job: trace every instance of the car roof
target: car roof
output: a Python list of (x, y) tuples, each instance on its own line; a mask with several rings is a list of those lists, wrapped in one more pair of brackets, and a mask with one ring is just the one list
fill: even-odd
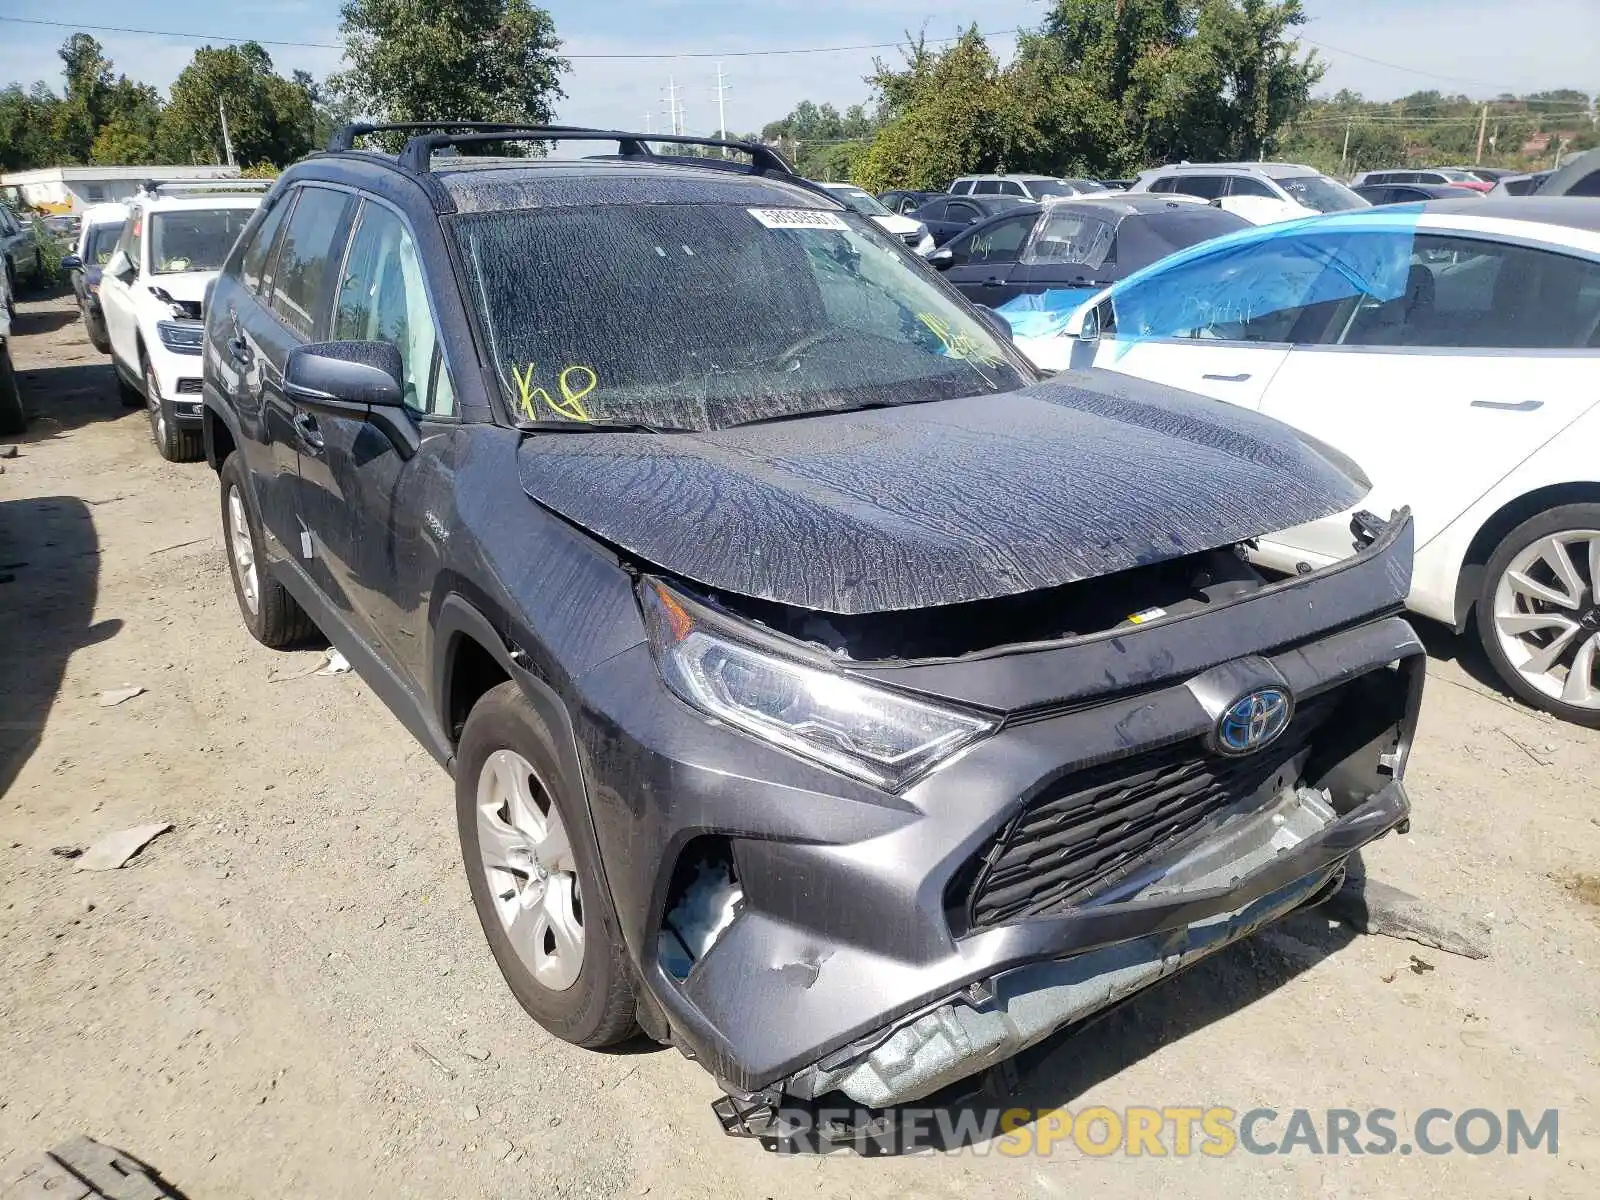
[(123, 201), (93, 204), (82, 211), (81, 216), (83, 225), (119, 222), (125, 221), (128, 213), (127, 203)]
[(1474, 189), (1452, 184), (1438, 184), (1419, 182), (1368, 182), (1356, 186), (1355, 191), (1384, 188), (1406, 188), (1439, 198), (1466, 198), (1462, 193), (1471, 193), (1474, 197), (1483, 195)]
[(1536, 195), (1526, 196), (1509, 196), (1486, 198), (1463, 198), (1428, 201), (1423, 204), (1424, 213), (1517, 220), (1563, 227), (1590, 233), (1600, 233), (1600, 198), (1546, 196)]
[(223, 208), (254, 208), (260, 205), (265, 193), (229, 193), (219, 192), (203, 195), (161, 196), (138, 195), (128, 202), (149, 211), (157, 212), (176, 211), (211, 210)]
[[(813, 184), (664, 159), (652, 162), (607, 157), (570, 160), (543, 160), (458, 157), (435, 159), (431, 174), (448, 194), (457, 211), (465, 213), (547, 207), (681, 203), (767, 205), (814, 209), (844, 209)], [(340, 155), (329, 155), (321, 161), (337, 161)]]
[(1065, 210), (1080, 211), (1104, 216), (1115, 215), (1118, 220), (1129, 216), (1212, 207), (1199, 198), (1180, 198), (1164, 193), (1144, 193), (1112, 192), (1102, 195), (1098, 194), (1072, 197), (1053, 201), (1048, 207), (1050, 211)]
[(1269, 178), (1290, 178), (1321, 174), (1313, 167), (1302, 164), (1271, 162), (1223, 162), (1219, 163), (1188, 163), (1170, 164), (1150, 169), (1142, 174), (1149, 176), (1168, 174), (1201, 173), (1241, 173), (1265, 176)]

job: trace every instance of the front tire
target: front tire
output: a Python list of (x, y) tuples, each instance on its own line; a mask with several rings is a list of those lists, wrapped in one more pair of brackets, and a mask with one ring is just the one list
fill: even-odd
[(255, 639), (272, 649), (291, 649), (313, 640), (318, 632), (314, 623), (284, 586), (266, 570), (261, 548), (265, 541), (249, 501), (243, 461), (237, 452), (229, 455), (220, 472), (222, 524), (227, 554), (236, 597), (244, 624)]
[(495, 960), (512, 993), (530, 1015), (553, 1036), (596, 1050), (623, 1042), (636, 1032), (634, 990), (621, 943), (605, 913), (603, 883), (579, 822), (585, 819), (579, 785), (563, 776), (553, 738), (516, 683), (510, 681), (487, 692), (472, 709), (462, 733), (456, 763), (458, 829), (473, 903)]
[(144, 385), (145, 400), (148, 405), (152, 436), (160, 455), (169, 462), (194, 462), (203, 457), (203, 444), (200, 430), (182, 428), (167, 413), (167, 407), (163, 402), (154, 370), (147, 357), (143, 357), (141, 363)]
[(103, 323), (103, 318), (96, 318), (87, 305), (80, 304), (80, 313), (86, 336), (96, 350), (103, 354), (109, 354), (111, 349), (108, 335)]
[(1564, 505), (1537, 515), (1508, 533), (1486, 564), (1483, 589), (1476, 603), (1476, 627), (1489, 662), (1510, 691), (1529, 704), (1578, 725), (1600, 729), (1600, 503)]

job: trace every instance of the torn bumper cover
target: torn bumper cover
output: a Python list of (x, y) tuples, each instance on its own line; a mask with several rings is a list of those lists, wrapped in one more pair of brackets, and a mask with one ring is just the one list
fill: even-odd
[[(730, 1097), (724, 1123), (737, 1132), (763, 1132), (751, 1114), (836, 1093), (874, 1109), (921, 1099), (1083, 1019), (1311, 900), (1339, 876), (1350, 854), (1407, 821), (1403, 773), (1420, 703), (1426, 658), (1400, 611), (1410, 583), (1411, 521), (1405, 516), (1346, 561), (1153, 626), (934, 662), (844, 664), (846, 673), (940, 703), (974, 705), (997, 716), (994, 731), (898, 792), (846, 777), (705, 718), (664, 693), (648, 646), (618, 654), (580, 679), (590, 717), (578, 730), (597, 837), (622, 935), (643, 986), (643, 1021), (712, 1071)], [(1281, 698), (1287, 706), (1271, 735), (1242, 751), (1218, 741), (1250, 697)]]

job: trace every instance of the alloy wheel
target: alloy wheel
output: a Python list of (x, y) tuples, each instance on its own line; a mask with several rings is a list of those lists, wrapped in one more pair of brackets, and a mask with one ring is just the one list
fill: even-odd
[(516, 954), (540, 984), (553, 991), (565, 991), (577, 982), (583, 963), (585, 939), (582, 904), (572, 846), (558, 809), (526, 758), (508, 749), (489, 754), (479, 776), (476, 805), (479, 852), (497, 915)]
[(227, 497), (229, 546), (242, 597), (251, 615), (259, 612), (259, 589), (253, 542), (241, 493), (237, 486), (230, 486)]
[(1512, 559), (1497, 584), (1494, 602), (1494, 627), (1501, 651), (1524, 680), (1544, 694), (1575, 707), (1600, 710), (1600, 590), (1600, 530), (1564, 530), (1536, 539)]

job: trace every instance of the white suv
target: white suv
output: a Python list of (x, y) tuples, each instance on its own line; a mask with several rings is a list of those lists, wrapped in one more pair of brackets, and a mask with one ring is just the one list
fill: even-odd
[(1310, 167), (1298, 164), (1266, 162), (1240, 162), (1207, 164), (1181, 163), (1142, 171), (1129, 190), (1133, 192), (1177, 193), (1200, 197), (1259, 225), (1322, 213), (1369, 207), (1369, 203), (1349, 188)]
[(1090, 179), (1054, 177), (1030, 174), (1007, 174), (1003, 175), (976, 175), (960, 177), (951, 184), (948, 194), (961, 195), (1005, 195), (1038, 202), (1051, 197), (1067, 197), (1104, 194), (1108, 189), (1102, 184)]
[(194, 461), (202, 456), (201, 354), (203, 338), (202, 303), (207, 289), (271, 183), (267, 181), (222, 181), (193, 185), (153, 184), (128, 203), (128, 219), (101, 280), (100, 303), (111, 354), (125, 401), (148, 407), (154, 440), (161, 455), (170, 461)]

